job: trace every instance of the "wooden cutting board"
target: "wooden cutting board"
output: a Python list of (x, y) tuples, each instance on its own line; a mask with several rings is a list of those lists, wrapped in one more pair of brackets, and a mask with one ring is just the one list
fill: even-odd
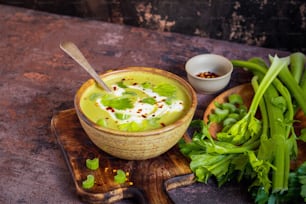
[[(160, 204), (173, 203), (167, 193), (171, 189), (191, 184), (195, 181), (192, 173), (189, 167), (189, 161), (180, 152), (177, 145), (164, 154), (156, 158), (140, 161), (131, 161), (119, 159), (111, 156), (104, 152), (94, 145), (83, 130), (79, 122), (74, 109), (70, 109), (60, 112), (52, 118), (51, 124), (51, 128), (61, 148), (75, 185), (78, 196), (84, 201), (90, 203), (109, 203), (132, 197), (138, 203), (156, 203)], [(114, 182), (115, 170), (121, 169), (129, 173), (128, 181), (123, 184), (118, 184)], [(100, 166), (99, 169), (94, 171), (87, 169), (85, 159), (99, 157)], [(82, 182), (89, 174), (93, 174), (96, 180), (93, 188), (86, 190), (82, 188)]]

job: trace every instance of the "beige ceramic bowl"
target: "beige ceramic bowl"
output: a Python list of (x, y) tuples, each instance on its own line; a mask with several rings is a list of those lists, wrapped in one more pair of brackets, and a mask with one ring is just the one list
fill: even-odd
[[(214, 54), (202, 54), (193, 57), (189, 59), (186, 63), (185, 67), (187, 74), (187, 78), (191, 85), (195, 88), (197, 92), (207, 94), (211, 94), (219, 92), (227, 86), (230, 80), (232, 71), (233, 71), (233, 66), (231, 62), (226, 58), (222, 56)], [(214, 73), (219, 76), (215, 78), (206, 78), (198, 77), (197, 74), (204, 72), (210, 72)]]
[(75, 108), (81, 124), (86, 133), (93, 142), (94, 144), (107, 153), (118, 158), (129, 160), (142, 160), (156, 157), (166, 152), (176, 144), (184, 134), (188, 127), (192, 119), (197, 106), (197, 97), (195, 92), (191, 86), (186, 81), (174, 74), (156, 68), (134, 67), (129, 67), (131, 68), (122, 69), (110, 72), (100, 75), (103, 78), (123, 72), (148, 72), (152, 73), (152, 78), (155, 75), (161, 75), (178, 82), (185, 91), (188, 96), (191, 105), (187, 113), (181, 118), (172, 124), (159, 129), (142, 132), (127, 132), (110, 129), (96, 125), (95, 123), (88, 119), (80, 108), (80, 98), (86, 89), (95, 83), (92, 79), (89, 80), (83, 84), (77, 92), (75, 98)]

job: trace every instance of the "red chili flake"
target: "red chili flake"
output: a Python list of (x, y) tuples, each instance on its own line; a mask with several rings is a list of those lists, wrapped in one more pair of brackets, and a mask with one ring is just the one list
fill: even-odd
[(213, 72), (208, 71), (206, 72), (202, 72), (197, 74), (196, 76), (200, 77), (201, 78), (215, 78), (220, 76), (218, 75), (217, 74)]
[(115, 112), (115, 110), (111, 107), (107, 107), (106, 110), (113, 112)]
[(164, 123), (160, 123), (162, 127), (165, 127), (166, 125)]
[(144, 115), (140, 115), (144, 118), (147, 118), (147, 116), (143, 114)]
[(138, 84), (136, 81), (135, 83), (133, 83), (134, 86)]
[(113, 90), (116, 91), (117, 89), (116, 85), (115, 87), (114, 85)]
[(163, 105), (161, 105), (157, 108), (163, 108)]
[(141, 113), (142, 111), (142, 109), (138, 109), (137, 112), (137, 113)]

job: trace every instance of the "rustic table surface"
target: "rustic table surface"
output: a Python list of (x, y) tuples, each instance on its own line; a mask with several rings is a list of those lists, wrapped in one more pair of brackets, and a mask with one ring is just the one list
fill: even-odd
[[(60, 42), (68, 40), (75, 42), (80, 48), (98, 72), (102, 72), (110, 69), (135, 66), (157, 67), (174, 73), (186, 79), (184, 65), (187, 59), (195, 55), (205, 53), (212, 53), (219, 54), (231, 59), (247, 59), (254, 56), (265, 57), (271, 54), (286, 55), (284, 52), (203, 38), (182, 35), (171, 33), (162, 33), (133, 27), (117, 25), (96, 21), (56, 15), (18, 8), (5, 6), (0, 6), (0, 133), (0, 203), (83, 203), (76, 194), (75, 187), (58, 143), (50, 128), (50, 122), (53, 116), (59, 112), (73, 107), (73, 100), (76, 90), (90, 77), (58, 47)], [(219, 190), (212, 181), (209, 185), (197, 183), (169, 191), (169, 196), (174, 203), (226, 203), (229, 199), (237, 203), (249, 203), (250, 199), (246, 194), (246, 189), (237, 185), (227, 185)], [(206, 107), (216, 95), (208, 95), (198, 94), (199, 104), (194, 118), (201, 118)], [(235, 70), (228, 88), (248, 81), (250, 76), (242, 71)], [(119, 203), (128, 203), (134, 201), (119, 201)]]

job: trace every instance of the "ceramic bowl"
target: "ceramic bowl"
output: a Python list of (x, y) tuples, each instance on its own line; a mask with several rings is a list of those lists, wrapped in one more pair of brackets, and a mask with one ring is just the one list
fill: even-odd
[[(197, 92), (205, 94), (213, 94), (219, 92), (227, 86), (230, 80), (232, 71), (233, 71), (233, 66), (231, 62), (226, 58), (222, 56), (214, 54), (202, 54), (193, 57), (188, 60), (185, 65), (185, 69), (187, 73), (187, 78), (191, 85), (195, 88)], [(208, 72), (216, 75), (211, 78), (197, 76), (201, 73), (208, 73)]]
[(86, 116), (80, 106), (80, 99), (86, 89), (95, 84), (93, 79), (86, 81), (77, 92), (74, 101), (77, 114), (80, 122), (87, 135), (95, 145), (105, 152), (117, 158), (129, 160), (144, 160), (159, 156), (167, 151), (175, 145), (185, 133), (192, 119), (197, 106), (197, 97), (196, 93), (189, 83), (180, 77), (174, 74), (157, 68), (135, 67), (128, 67), (130, 68), (120, 69), (105, 73), (100, 75), (101, 79), (106, 79), (109, 77), (116, 77), (116, 75), (124, 73), (130, 73), (149, 72), (151, 76), (149, 77), (154, 77), (158, 75), (161, 75), (170, 79), (181, 86), (190, 101), (190, 106), (185, 114), (178, 120), (164, 127), (147, 131), (139, 132), (128, 132), (102, 127), (97, 125)]

